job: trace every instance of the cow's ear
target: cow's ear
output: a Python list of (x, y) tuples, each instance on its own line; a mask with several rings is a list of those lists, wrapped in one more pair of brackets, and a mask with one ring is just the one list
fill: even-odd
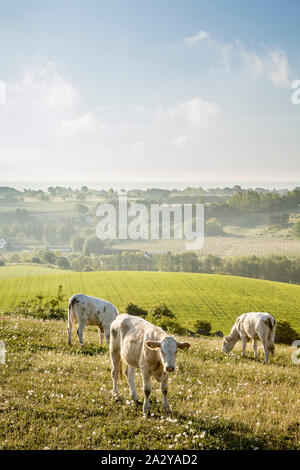
[(151, 349), (155, 349), (160, 348), (160, 342), (156, 341), (146, 341), (145, 343), (148, 348)]
[(177, 342), (177, 347), (180, 349), (189, 349), (191, 347), (190, 343), (186, 342)]

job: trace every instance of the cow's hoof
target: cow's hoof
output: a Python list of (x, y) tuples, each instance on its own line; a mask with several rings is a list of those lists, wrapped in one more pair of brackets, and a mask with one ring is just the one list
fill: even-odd
[(163, 414), (171, 414), (171, 410), (169, 406), (167, 407), (163, 407)]

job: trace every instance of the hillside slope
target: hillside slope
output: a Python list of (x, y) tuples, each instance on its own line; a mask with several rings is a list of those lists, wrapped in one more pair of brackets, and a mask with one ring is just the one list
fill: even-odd
[(237, 315), (249, 311), (267, 311), (275, 315), (278, 320), (287, 320), (300, 332), (300, 286), (237, 277), (216, 275), (181, 273), (149, 272), (100, 272), (76, 273), (67, 271), (62, 274), (53, 275), (27, 276), (4, 279), (0, 279), (0, 310), (7, 310), (14, 305), (37, 294), (51, 296), (55, 294), (59, 285), (63, 286), (64, 294), (68, 297), (77, 292), (82, 292), (107, 299), (114, 303), (121, 313), (128, 302), (132, 302), (144, 307), (150, 308), (160, 303), (165, 303), (178, 317), (181, 323), (189, 329), (197, 318), (211, 320), (213, 330), (220, 329), (227, 333)]

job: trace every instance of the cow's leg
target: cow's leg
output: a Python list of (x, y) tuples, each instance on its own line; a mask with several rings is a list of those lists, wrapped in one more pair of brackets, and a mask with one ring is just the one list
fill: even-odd
[(150, 379), (150, 375), (147, 369), (145, 368), (143, 368), (142, 373), (143, 382), (144, 398), (143, 411), (145, 414), (149, 414), (150, 412), (150, 403), (149, 398), (151, 393), (152, 387)]
[(167, 397), (168, 391), (168, 375), (164, 373), (163, 372), (161, 379), (161, 386), (162, 398), (162, 402), (163, 412), (165, 413), (169, 413), (170, 411), (168, 400), (168, 395)]
[(130, 388), (131, 393), (131, 397), (134, 401), (138, 401), (138, 398), (135, 385), (135, 375), (136, 369), (133, 367), (128, 365), (126, 369), (126, 374), (127, 378)]
[(98, 328), (100, 343), (101, 346), (103, 344), (104, 336), (103, 332), (99, 326)]
[(258, 358), (257, 343), (257, 339), (253, 339), (253, 344), (254, 356), (256, 360)]
[(73, 318), (72, 320), (71, 315), (69, 315), (68, 320), (68, 325), (67, 329), (68, 333), (68, 342), (69, 346), (72, 346), (72, 334)]
[(113, 382), (113, 388), (112, 393), (115, 398), (118, 398), (118, 390), (117, 383), (118, 377), (120, 370), (121, 357), (119, 351), (113, 351), (113, 349), (110, 353), (111, 361), (111, 366), (112, 366), (111, 370), (111, 374)]
[(86, 320), (81, 318), (80, 319), (78, 323), (78, 327), (77, 332), (79, 339), (80, 345), (83, 346), (84, 346), (83, 336), (83, 332), (86, 324)]
[(268, 364), (269, 360), (269, 355), (268, 338), (268, 334), (264, 334), (260, 335), (261, 342), (262, 342), (265, 354), (264, 363), (267, 364)]
[(104, 331), (106, 342), (106, 343), (109, 347), (110, 339), (110, 328), (105, 328)]
[(246, 355), (246, 350), (247, 340), (246, 335), (242, 334), (241, 336), (242, 344), (242, 357), (245, 357)]

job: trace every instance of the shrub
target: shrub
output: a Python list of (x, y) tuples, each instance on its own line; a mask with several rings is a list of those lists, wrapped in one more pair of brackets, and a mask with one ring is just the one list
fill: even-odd
[(278, 321), (276, 325), (276, 329), (275, 340), (276, 343), (281, 343), (291, 345), (294, 340), (299, 339), (300, 336), (295, 329), (291, 326), (289, 322), (285, 321)]
[(186, 333), (186, 329), (182, 327), (178, 321), (170, 318), (165, 317), (160, 319), (153, 320), (153, 323), (160, 327), (167, 332), (172, 334), (185, 335)]
[(151, 309), (150, 313), (151, 317), (153, 317), (159, 319), (165, 317), (173, 319), (175, 318), (175, 316), (172, 312), (165, 304), (161, 304)]
[(4, 266), (5, 264), (4, 260), (0, 259), (0, 266)]
[(147, 320), (156, 325), (160, 327), (167, 332), (173, 334), (177, 334), (182, 335), (186, 334), (186, 329), (182, 327), (176, 318), (175, 314), (164, 304), (161, 304), (151, 309), (147, 317)]
[(124, 308), (125, 312), (131, 315), (140, 316), (144, 318), (147, 316), (148, 312), (147, 310), (135, 304), (131, 303), (130, 303)]
[(66, 319), (66, 309), (61, 307), (61, 303), (65, 300), (62, 289), (62, 286), (60, 285), (57, 292), (56, 296), (52, 298), (46, 298), (42, 295), (37, 295), (31, 299), (21, 302), (8, 312), (4, 313), (8, 314), (24, 316), (29, 316), (42, 319), (44, 320), (49, 319)]
[(194, 328), (195, 326), (196, 331), (199, 330), (207, 331), (209, 334), (211, 331), (212, 327), (210, 322), (209, 321), (198, 319), (194, 324)]

